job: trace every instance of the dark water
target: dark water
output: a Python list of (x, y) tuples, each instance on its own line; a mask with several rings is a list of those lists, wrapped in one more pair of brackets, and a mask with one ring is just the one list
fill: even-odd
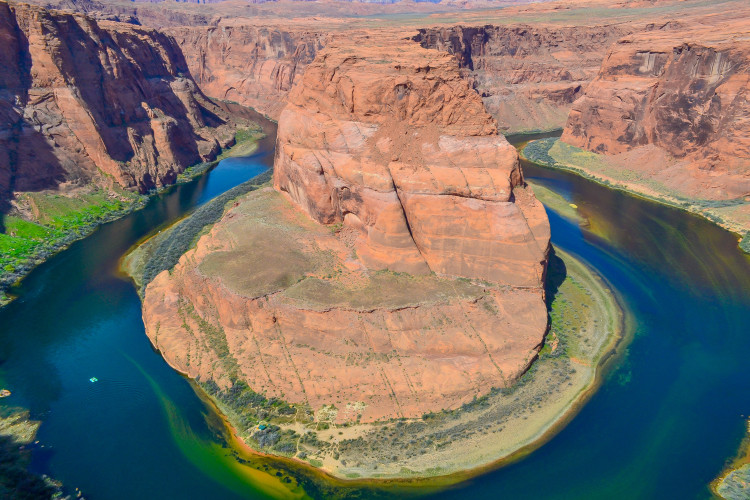
[[(554, 243), (594, 266), (617, 290), (636, 321), (636, 335), (618, 366), (608, 376), (600, 390), (567, 427), (548, 443), (522, 461), (444, 491), (438, 496), (454, 498), (708, 498), (707, 486), (735, 450), (743, 434), (743, 416), (750, 414), (750, 339), (750, 259), (738, 250), (734, 237), (697, 217), (607, 189), (571, 175), (526, 165), (526, 176), (568, 197), (591, 220), (586, 231), (550, 213)], [(146, 209), (103, 227), (34, 271), (16, 292), (20, 298), (0, 312), (0, 385), (14, 392), (1, 403), (27, 407), (43, 423), (38, 436), (43, 446), (34, 451), (34, 469), (54, 476), (93, 499), (170, 498), (252, 498), (278, 496), (349, 494), (364, 497), (383, 495), (383, 491), (342, 488), (314, 481), (308, 473), (260, 459), (244, 465), (227, 448), (217, 419), (184, 378), (172, 371), (150, 347), (141, 321), (139, 300), (131, 283), (117, 274), (118, 259), (140, 238), (197, 205), (264, 170), (271, 160), (270, 153), (225, 161), (206, 176), (152, 200)]]

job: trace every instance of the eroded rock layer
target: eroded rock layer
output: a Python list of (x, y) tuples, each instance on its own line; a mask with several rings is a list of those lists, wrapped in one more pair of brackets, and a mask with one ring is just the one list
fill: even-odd
[(288, 30), (272, 27), (240, 26), (177, 28), (170, 29), (168, 33), (174, 37), (184, 54), (191, 73), (204, 92), (213, 97), (237, 102), (254, 108), (276, 119), (286, 103), (286, 96), (294, 83), (322, 47), (325, 39), (325, 33), (297, 29)]
[(169, 272), (160, 273), (145, 289), (143, 316), (149, 338), (174, 368), (202, 381), (215, 380), (222, 388), (243, 380), (256, 392), (307, 407), (321, 420), (361, 422), (400, 417), (418, 417), (427, 412), (458, 407), (495, 387), (504, 387), (513, 382), (536, 356), (546, 327), (546, 311), (541, 289), (492, 286), (427, 275), (418, 277), (388, 272), (367, 272), (342, 234), (334, 235), (329, 228), (309, 220), (277, 192), (270, 189), (242, 198), (207, 235)]
[[(685, 196), (710, 199), (738, 198), (750, 194), (750, 42), (750, 29), (746, 21), (734, 21), (725, 16), (717, 22), (669, 33), (652, 33), (635, 35), (622, 39), (611, 48), (597, 77), (573, 106), (562, 137), (564, 142), (598, 153), (616, 155), (643, 150), (644, 154), (626, 167), (657, 179)], [(664, 154), (679, 161), (674, 168), (664, 168)]]
[(658, 29), (634, 23), (622, 23), (594, 26), (547, 26), (543, 25), (487, 26), (472, 27), (468, 26), (442, 27), (420, 29), (415, 39), (423, 46), (449, 52), (456, 57), (466, 78), (470, 80), (481, 95), (487, 109), (497, 120), (501, 130), (512, 132), (551, 129), (563, 126), (573, 102), (582, 95), (584, 88), (596, 75), (608, 46), (623, 35), (642, 29)]
[(279, 122), (274, 178), (275, 187), (288, 195), (314, 219), (327, 225), (338, 221), (357, 231), (356, 247), (359, 256), (369, 269), (388, 269), (416, 274), (433, 273), (481, 279), (512, 285), (538, 287), (542, 284), (549, 234), (548, 221), (541, 205), (525, 188), (516, 150), (496, 131), (496, 123), (484, 109), (481, 99), (459, 75), (455, 61), (448, 55), (403, 42), (372, 44), (355, 49), (346, 43), (331, 42), (304, 74)]
[(216, 104), (205, 97), (192, 79), (180, 50), (173, 39), (156, 31), (121, 23), (94, 20), (83, 15), (62, 13), (28, 5), (0, 2), (0, 38), (4, 48), (0, 53), (0, 166), (2, 193), (53, 188), (64, 182), (87, 182), (103, 173), (124, 187), (133, 187), (143, 191), (172, 182), (186, 166), (210, 159), (233, 140), (236, 124), (225, 106)]
[(483, 107), (480, 98), (461, 77), (453, 57), (404, 40), (374, 40), (365, 37), (353, 43), (330, 42), (309, 66), (290, 94), (290, 103), (280, 117), (274, 175), (275, 190), (269, 189), (242, 197), (170, 272), (162, 272), (145, 289), (143, 314), (148, 336), (173, 367), (203, 381), (212, 380), (226, 388), (241, 379), (257, 392), (310, 408), (318, 419), (365, 422), (394, 417), (418, 417), (428, 411), (455, 408), (496, 387), (507, 387), (527, 369), (541, 346), (547, 323), (543, 286), (550, 230), (543, 207), (524, 183), (516, 151), (497, 133), (495, 122)]

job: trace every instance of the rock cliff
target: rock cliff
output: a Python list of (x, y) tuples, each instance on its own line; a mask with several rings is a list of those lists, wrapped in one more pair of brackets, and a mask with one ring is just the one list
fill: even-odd
[(656, 26), (643, 23), (612, 23), (592, 26), (515, 25), (505, 26), (501, 25), (440, 27), (420, 29), (415, 39), (424, 47), (446, 51), (454, 55), (461, 66), (463, 75), (470, 80), (481, 95), (487, 109), (498, 122), (500, 129), (510, 133), (532, 130), (546, 130), (563, 127), (573, 102), (581, 96), (586, 86), (596, 75), (609, 46), (624, 35), (637, 31), (651, 29), (668, 29), (673, 23)]
[(254, 108), (276, 119), (285, 105), (286, 96), (297, 79), (322, 47), (326, 36), (323, 32), (239, 25), (235, 26), (174, 28), (167, 31), (175, 39), (185, 55), (186, 61), (193, 77), (205, 93), (213, 97), (237, 102)]
[(94, 179), (108, 184), (110, 178), (122, 186), (143, 191), (173, 182), (177, 174), (190, 165), (214, 158), (220, 149), (233, 141), (235, 127), (243, 118), (233, 118), (227, 105), (218, 105), (205, 97), (192, 79), (180, 50), (172, 38), (156, 31), (122, 23), (94, 20), (81, 14), (68, 14), (27, 5), (0, 2), (0, 36), (4, 49), (0, 55), (0, 180), (4, 201), (14, 192), (56, 188), (62, 183), (87, 183)]
[(641, 155), (622, 168), (639, 172), (662, 183), (685, 197), (722, 200), (750, 195), (750, 48), (747, 22), (725, 19), (718, 23), (699, 25), (667, 34), (655, 32), (625, 37), (611, 47), (598, 75), (571, 110), (562, 139), (566, 143), (609, 156)]
[(258, 191), (238, 200), (171, 272), (161, 272), (145, 289), (143, 314), (148, 336), (173, 367), (204, 382), (211, 380), (226, 388), (243, 380), (256, 392), (310, 409), (318, 420), (365, 422), (396, 417), (418, 417), (426, 412), (458, 407), (495, 387), (507, 387), (528, 368), (540, 347), (548, 324), (543, 289), (550, 230), (544, 209), (524, 183), (516, 151), (497, 133), (495, 124), (448, 54), (422, 48), (410, 41), (363, 38), (354, 43), (333, 41), (316, 56), (290, 94), (290, 103), (280, 116), (274, 175), (275, 190)]
[(523, 178), (515, 149), (496, 131), (496, 123), (485, 110), (479, 97), (461, 77), (451, 56), (398, 42), (373, 44), (368, 37), (356, 51), (334, 41), (319, 56), (290, 95), (289, 102), (279, 121), (274, 178), (275, 188), (286, 193), (314, 219), (325, 224), (339, 222), (358, 231), (356, 250), (368, 268), (400, 271), (416, 274), (433, 272), (523, 286), (541, 286), (549, 231), (541, 205), (523, 187)]

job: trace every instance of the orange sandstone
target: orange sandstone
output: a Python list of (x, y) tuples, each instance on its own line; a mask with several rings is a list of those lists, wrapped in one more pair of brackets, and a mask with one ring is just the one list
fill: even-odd
[(428, 411), (455, 408), (496, 387), (507, 387), (524, 372), (537, 354), (548, 324), (543, 289), (550, 228), (543, 208), (524, 182), (516, 152), (500, 135), (478, 96), (460, 76), (454, 57), (406, 41), (362, 38), (354, 42), (332, 40), (308, 67), (290, 94), (290, 103), (280, 116), (273, 189), (252, 193), (240, 199), (171, 271), (159, 274), (145, 289), (143, 315), (149, 337), (171, 365), (193, 377), (227, 386), (239, 378), (256, 391), (313, 409), (319, 418), (365, 422), (395, 417), (418, 417)]

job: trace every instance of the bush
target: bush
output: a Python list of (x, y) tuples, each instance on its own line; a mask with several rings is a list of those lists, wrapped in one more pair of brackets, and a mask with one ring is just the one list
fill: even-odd
[(750, 254), (750, 231), (745, 233), (745, 235), (742, 239), (739, 244), (739, 247), (745, 252)]

